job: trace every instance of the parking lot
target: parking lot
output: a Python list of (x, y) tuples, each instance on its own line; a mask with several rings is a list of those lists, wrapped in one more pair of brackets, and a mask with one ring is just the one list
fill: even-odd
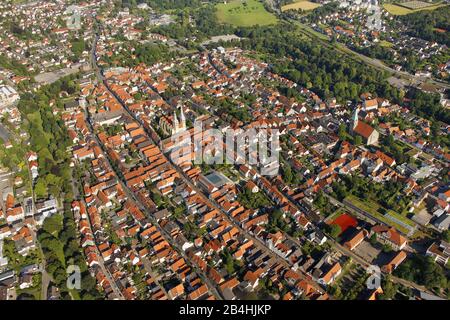
[(377, 258), (381, 251), (381, 250), (374, 247), (368, 241), (364, 240), (354, 251), (355, 253), (367, 261), (372, 262)]

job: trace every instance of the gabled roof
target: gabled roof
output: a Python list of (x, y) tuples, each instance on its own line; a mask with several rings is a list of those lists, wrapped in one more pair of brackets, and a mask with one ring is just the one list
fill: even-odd
[(375, 129), (369, 125), (361, 121), (358, 121), (358, 123), (356, 127), (355, 127), (353, 131), (359, 135), (360, 135), (365, 138), (368, 139)]

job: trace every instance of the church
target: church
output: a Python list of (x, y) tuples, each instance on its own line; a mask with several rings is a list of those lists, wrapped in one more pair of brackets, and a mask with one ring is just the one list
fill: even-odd
[(371, 126), (359, 120), (359, 107), (357, 107), (354, 112), (352, 117), (351, 126), (351, 132), (353, 136), (358, 135), (362, 137), (363, 141), (366, 145), (374, 145), (378, 143), (379, 135), (378, 131), (376, 130)]
[(159, 121), (159, 125), (160, 127), (166, 135), (172, 135), (186, 130), (186, 121), (184, 113), (183, 108), (184, 107), (180, 106), (180, 119), (178, 119), (176, 109), (174, 112), (173, 116), (162, 116)]

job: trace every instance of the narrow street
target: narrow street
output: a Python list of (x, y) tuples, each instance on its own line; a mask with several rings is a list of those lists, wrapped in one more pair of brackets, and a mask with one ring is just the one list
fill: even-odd
[(52, 279), (45, 269), (46, 264), (45, 263), (44, 258), (40, 265), (41, 271), (41, 300), (47, 300), (48, 298), (48, 289), (49, 285), (52, 280)]

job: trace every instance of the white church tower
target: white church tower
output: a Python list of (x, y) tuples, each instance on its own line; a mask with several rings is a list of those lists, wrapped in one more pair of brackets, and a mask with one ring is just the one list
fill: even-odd
[(184, 107), (180, 106), (180, 122), (178, 119), (176, 110), (174, 111), (173, 120), (173, 125), (172, 134), (175, 134), (186, 130), (186, 121), (184, 113), (183, 108)]
[(352, 116), (351, 125), (351, 130), (353, 133), (353, 131), (356, 127), (358, 125), (359, 119), (359, 106), (357, 106), (354, 111)]

